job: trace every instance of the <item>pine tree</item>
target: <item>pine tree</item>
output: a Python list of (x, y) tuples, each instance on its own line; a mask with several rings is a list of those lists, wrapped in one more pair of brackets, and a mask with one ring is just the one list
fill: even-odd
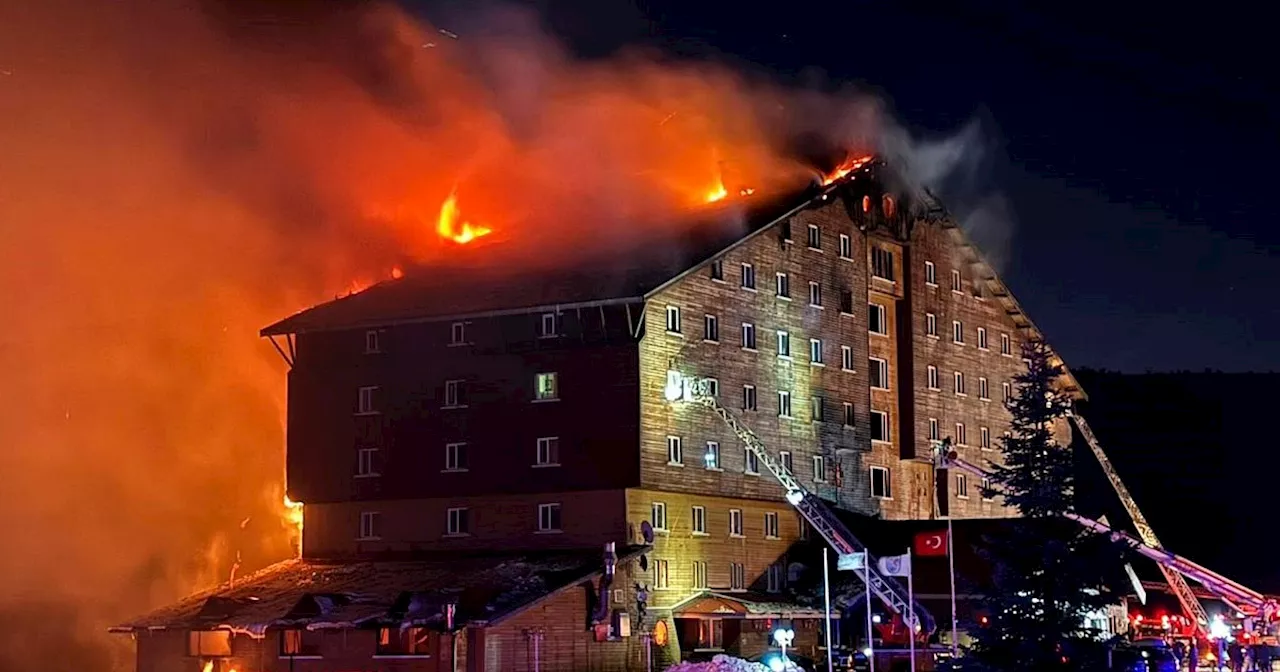
[(1086, 615), (1115, 602), (1106, 587), (1106, 580), (1122, 562), (1122, 551), (1108, 539), (1063, 518), (1073, 510), (1074, 475), (1071, 449), (1056, 443), (1053, 430), (1065, 421), (1071, 401), (1056, 389), (1056, 382), (1064, 372), (1044, 342), (1032, 341), (1022, 349), (1028, 369), (1014, 378), (1016, 393), (1006, 404), (1013, 417), (1010, 435), (1002, 441), (1003, 465), (991, 465), (991, 490), (1022, 515), (1000, 532), (987, 537), (985, 554), (993, 567), (993, 588), (982, 602), (988, 623), (971, 631), (974, 641), (953, 667), (960, 670), (1002, 671), (1104, 669), (1105, 649), (1096, 632), (1086, 624)]

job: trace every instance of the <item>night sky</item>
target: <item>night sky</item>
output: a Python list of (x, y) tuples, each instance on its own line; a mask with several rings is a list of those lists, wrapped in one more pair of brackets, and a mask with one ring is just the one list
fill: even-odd
[[(978, 242), (993, 253), (1008, 285), (1069, 364), (1129, 371), (1218, 369), (1232, 371), (1280, 369), (1280, 339), (1269, 338), (1280, 326), (1275, 278), (1280, 278), (1280, 233), (1268, 200), (1278, 149), (1277, 81), (1265, 49), (1276, 39), (1259, 13), (1226, 5), (1149, 5), (1071, 3), (1030, 9), (1017, 2), (916, 3), (859, 1), (826, 3), (630, 2), (623, 0), (558, 0), (524, 4), (538, 7), (549, 29), (586, 57), (607, 54), (623, 45), (651, 45), (681, 56), (729, 58), (795, 81), (820, 72), (827, 81), (854, 81), (885, 93), (899, 119), (921, 135), (953, 133), (976, 119), (989, 141), (984, 184), (1007, 199), (1010, 227), (983, 227)], [(408, 5), (443, 27), (462, 3), (408, 0)]]

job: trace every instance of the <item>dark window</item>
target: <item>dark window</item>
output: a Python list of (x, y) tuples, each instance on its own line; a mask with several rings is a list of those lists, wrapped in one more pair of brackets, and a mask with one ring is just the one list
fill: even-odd
[(792, 241), (791, 220), (785, 220), (779, 226), (779, 233), (781, 240), (788, 242)]
[(884, 335), (888, 334), (887, 321), (887, 315), (885, 307), (878, 304), (868, 303), (868, 310), (869, 332)]
[(894, 268), (894, 256), (891, 251), (878, 247), (873, 246), (871, 255), (872, 267), (872, 273), (876, 277), (892, 281), (895, 279)]
[(848, 314), (853, 314), (853, 292), (846, 290), (842, 290), (840, 294), (840, 312)]
[(821, 249), (821, 235), (820, 228), (815, 225), (808, 225), (808, 247), (812, 249), (819, 250)]
[(879, 411), (871, 411), (871, 439), (874, 441), (882, 441), (886, 442), (890, 440), (889, 433), (889, 426), (887, 413)]
[(709, 266), (710, 278), (713, 280), (720, 281), (724, 280), (723, 267), (723, 259), (716, 259), (711, 262)]
[(882, 498), (889, 498), (892, 496), (890, 474), (888, 468), (873, 466), (870, 469), (871, 493), (873, 497)]
[(717, 316), (708, 314), (704, 318), (704, 339), (708, 341), (719, 342), (718, 321)]

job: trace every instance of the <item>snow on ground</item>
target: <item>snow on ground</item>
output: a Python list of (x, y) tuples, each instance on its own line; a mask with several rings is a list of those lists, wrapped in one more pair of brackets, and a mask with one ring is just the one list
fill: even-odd
[(665, 672), (771, 672), (768, 667), (760, 663), (749, 662), (742, 659), (724, 655), (717, 655), (709, 662), (695, 663), (683, 662), (668, 668)]

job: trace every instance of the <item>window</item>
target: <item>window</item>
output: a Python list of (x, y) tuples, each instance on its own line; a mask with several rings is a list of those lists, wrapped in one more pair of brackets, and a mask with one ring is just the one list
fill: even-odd
[(653, 560), (654, 582), (654, 588), (659, 590), (670, 588), (669, 575), (669, 560)]
[(778, 272), (776, 275), (776, 296), (780, 298), (789, 299), (790, 297), (789, 284), (789, 276), (785, 273)]
[(445, 447), (445, 471), (464, 471), (468, 469), (467, 450), (467, 443), (457, 442), (459, 443), (448, 443)]
[(719, 443), (715, 441), (708, 441), (706, 444), (706, 451), (704, 456), (705, 468), (712, 470), (721, 470), (720, 449)]
[(959, 270), (951, 270), (951, 290), (958, 293), (962, 291), (962, 284), (961, 275)]
[(873, 276), (893, 282), (895, 278), (894, 269), (894, 254), (889, 250), (875, 246), (871, 247), (871, 258), (872, 272)]
[(543, 373), (537, 373), (535, 377), (535, 401), (549, 401), (558, 399), (558, 374), (554, 372), (547, 372)]
[(791, 396), (790, 391), (778, 391), (778, 417), (789, 418), (792, 418)]
[(449, 508), (447, 511), (447, 536), (464, 536), (470, 534), (469, 517), (469, 509), (465, 508)]
[(989, 399), (988, 379), (984, 377), (980, 377), (978, 380), (978, 395), (980, 399), (985, 400)]
[(928, 418), (928, 439), (931, 441), (936, 441), (940, 440), (940, 433), (939, 420), (936, 418)]
[(719, 384), (718, 379), (712, 378), (706, 378), (705, 381), (708, 394), (714, 397), (718, 397), (719, 393)]
[(798, 521), (799, 539), (805, 541), (810, 540), (810, 527), (807, 521), (802, 517), (798, 517)]
[(777, 331), (777, 356), (786, 358), (791, 356), (789, 333), (785, 331)]
[(323, 632), (318, 630), (296, 629), (283, 630), (279, 639), (281, 657), (320, 657)]
[(553, 338), (559, 336), (559, 321), (557, 313), (545, 313), (541, 315), (539, 338)]
[(655, 530), (664, 531), (668, 529), (667, 524), (667, 515), (666, 504), (663, 502), (653, 502), (651, 505), (651, 524)]
[(868, 314), (869, 326), (869, 331), (876, 334), (885, 335), (888, 333), (886, 310), (884, 306), (872, 303), (868, 305), (869, 315)]
[(792, 454), (788, 451), (779, 451), (779, 461), (788, 473), (793, 473), (793, 465)]
[(958, 446), (967, 446), (967, 433), (965, 424), (958, 421), (955, 425), (955, 441)]
[(430, 649), (431, 633), (427, 628), (417, 627), (403, 628), (379, 628), (375, 651), (375, 656), (430, 656)]
[(854, 404), (847, 402), (843, 402), (843, 425), (846, 427), (853, 427), (856, 423), (854, 409)]
[(780, 236), (783, 241), (787, 243), (793, 243), (791, 222), (789, 219), (782, 222), (779, 227), (780, 231)]
[(873, 410), (871, 413), (871, 441), (889, 442), (890, 438), (888, 414), (886, 412)]
[(376, 395), (379, 389), (377, 386), (367, 386), (358, 388), (358, 399), (357, 414), (362, 415), (368, 415), (377, 414), (376, 405)]
[(845, 234), (839, 234), (839, 257), (843, 259), (852, 259), (851, 240), (849, 235)]
[(966, 386), (964, 374), (958, 371), (953, 373), (953, 390), (956, 395), (966, 395)]
[(889, 469), (885, 467), (871, 466), (870, 469), (871, 493), (872, 497), (886, 499), (891, 498), (891, 482)]
[(774, 539), (779, 538), (779, 517), (777, 512), (766, 512), (764, 515), (764, 536), (768, 539)]
[(818, 483), (822, 483), (827, 482), (825, 456), (812, 456), (813, 480)]
[(931, 313), (926, 313), (926, 322), (925, 327), (927, 336), (936, 337), (938, 336), (936, 315)]
[(938, 370), (936, 366), (929, 365), (927, 368), (927, 387), (931, 390), (939, 390), (940, 386)]
[(1000, 354), (1007, 356), (1011, 356), (1011, 339), (1008, 334), (1002, 333), (1000, 339)]
[(967, 478), (967, 474), (956, 474), (956, 497), (959, 499), (969, 499), (969, 492)]
[(188, 633), (188, 655), (206, 657), (228, 657), (232, 655), (231, 646), (231, 630), (221, 630), (199, 631), (193, 630)]
[(379, 530), (380, 512), (360, 512), (357, 540), (375, 540), (380, 539)]
[(365, 354), (376, 354), (381, 352), (380, 341), (380, 332), (377, 330), (367, 330), (365, 336)]
[(811, 420), (815, 422), (821, 422), (825, 421), (825, 398), (820, 396), (815, 396), (811, 398)]
[(560, 464), (559, 455), (559, 437), (542, 437), (537, 439), (536, 445), (535, 466), (557, 466)]
[(715, 259), (709, 263), (709, 275), (711, 280), (716, 281), (724, 281), (723, 266), (723, 259)]
[(766, 591), (774, 593), (783, 591), (785, 574), (782, 565), (775, 563), (767, 567), (766, 578)]
[(821, 285), (816, 282), (809, 282), (809, 305), (815, 307), (822, 307), (822, 296)]
[(450, 380), (445, 382), (445, 391), (443, 408), (458, 408), (465, 406), (465, 381), (461, 380)]
[(841, 346), (841, 366), (843, 371), (853, 371), (853, 351), (851, 346)]
[(711, 342), (719, 342), (718, 317), (707, 313), (704, 317), (704, 340)]
[(667, 452), (669, 465), (683, 465), (682, 437), (677, 436), (667, 436)]
[(706, 509), (702, 506), (693, 506), (691, 512), (691, 523), (692, 533), (696, 535), (707, 534), (706, 521)]
[(731, 537), (743, 537), (743, 519), (742, 510), (738, 509), (731, 509), (729, 512), (729, 533)]
[(886, 360), (875, 358), (869, 358), (870, 380), (871, 387), (877, 389), (889, 389), (888, 364)]
[(744, 449), (744, 473), (748, 474), (759, 475), (758, 459), (757, 455), (749, 449)]
[(380, 475), (377, 466), (379, 449), (375, 448), (363, 448), (358, 450), (358, 460), (356, 474), (357, 477), (376, 477)]
[(964, 334), (962, 321), (953, 321), (953, 342), (957, 344), (964, 344)]
[(986, 329), (982, 327), (977, 327), (977, 347), (984, 350), (988, 349), (988, 342)]
[(755, 326), (750, 323), (742, 323), (742, 348), (749, 350), (756, 350), (756, 337)]
[(820, 228), (816, 225), (808, 225), (808, 246), (810, 249), (821, 250), (821, 235)]
[[(745, 590), (745, 566), (741, 563), (730, 563), (730, 590)], [(722, 621), (712, 621), (712, 623), (722, 623)]]
[(1002, 401), (1009, 402), (1012, 398), (1012, 388), (1011, 383), (1006, 382), (1002, 383)]
[(992, 501), (994, 498), (994, 493), (992, 489), (992, 484), (990, 478), (984, 478), (981, 480), (980, 491), (980, 496), (983, 501)]
[(666, 306), (666, 331), (670, 333), (681, 333), (681, 319), (680, 308), (676, 306)]
[(538, 532), (557, 532), (561, 530), (561, 505), (558, 503), (538, 504)]
[(693, 561), (693, 581), (695, 589), (706, 589), (708, 586), (708, 578), (707, 563), (704, 561)]
[(844, 314), (851, 315), (853, 314), (853, 292), (846, 290), (842, 290), (840, 294), (840, 312)]
[(755, 270), (752, 264), (748, 263), (742, 263), (741, 268), (741, 288), (754, 291), (756, 288), (756, 281)]
[(924, 261), (925, 279), (926, 284), (933, 286), (937, 286), (936, 267), (932, 261)]
[(988, 427), (982, 426), (984, 427), (980, 427), (980, 448), (983, 450), (991, 450), (991, 442), (990, 431)]
[(724, 619), (705, 620), (700, 619), (696, 621), (698, 625), (698, 636), (696, 648), (700, 649), (717, 650), (723, 650), (723, 631)]
[(894, 198), (890, 195), (886, 194), (882, 198), (882, 208), (885, 216), (891, 218), (895, 216), (896, 210), (896, 206)]
[(450, 345), (464, 345), (466, 342), (466, 325), (462, 322), (456, 322), (451, 325), (450, 340)]
[(751, 385), (743, 385), (743, 411), (756, 411), (757, 407), (756, 388)]

